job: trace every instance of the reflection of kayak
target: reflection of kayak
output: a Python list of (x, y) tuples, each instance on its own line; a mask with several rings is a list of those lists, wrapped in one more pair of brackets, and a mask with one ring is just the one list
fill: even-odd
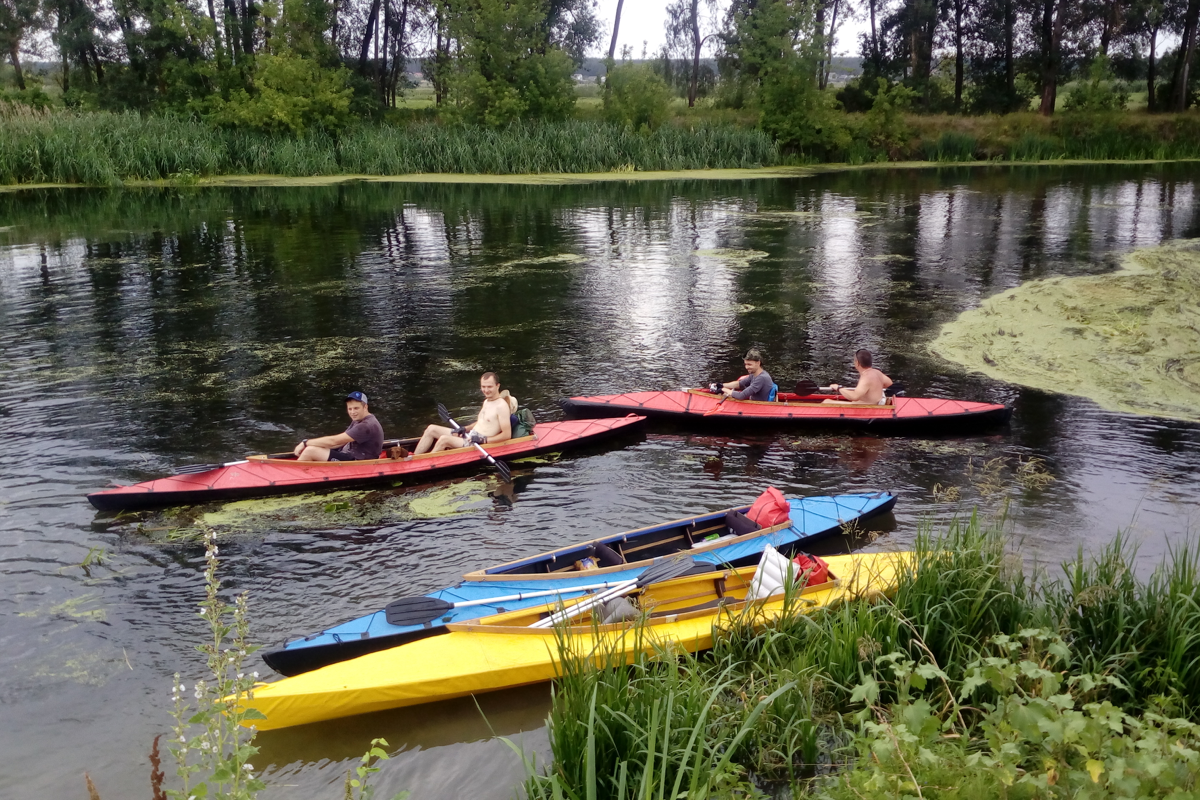
[[(560, 589), (565, 597), (578, 596), (588, 586), (634, 578), (660, 558), (685, 551), (701, 563), (740, 566), (754, 565), (768, 544), (785, 553), (838, 533), (844, 527), (890, 511), (897, 500), (888, 492), (789, 499), (789, 521), (729, 539), (725, 510), (612, 535), (466, 574), (461, 582), (419, 598), (411, 598), (265, 652), (263, 658), (270, 667), (285, 675), (294, 675), (445, 631), (446, 623), (466, 621), (503, 611), (542, 605), (547, 597), (512, 599), (514, 595)], [(396, 607), (415, 606), (424, 602), (433, 610), (424, 615), (401, 614)], [(578, 572), (575, 564), (585, 558), (596, 558), (601, 567)], [(444, 604), (495, 599), (510, 599), (445, 610)], [(748, 507), (733, 509), (744, 514)], [(601, 550), (607, 558), (597, 558)]]
[[(260, 455), (202, 472), (172, 476), (89, 494), (88, 499), (97, 509), (111, 511), (196, 503), (297, 492), (361, 486), (413, 477), (429, 479), (452, 471), (484, 465), (483, 455), (472, 446), (416, 456), (408, 460), (381, 459), (365, 461), (324, 462), (301, 462), (291, 458), (275, 458)], [(619, 419), (551, 422), (536, 424), (532, 435), (484, 447), (490, 454), (499, 459), (515, 459), (563, 449), (592, 442), (635, 425), (645, 418), (637, 415), (621, 415)], [(418, 440), (401, 440), (411, 448)]]
[(640, 392), (612, 395), (574, 397), (561, 400), (560, 404), (570, 417), (589, 418), (620, 416), (629, 413), (652, 417), (726, 424), (770, 424), (793, 427), (851, 427), (884, 433), (937, 432), (1003, 424), (1011, 417), (1011, 409), (1000, 404), (924, 398), (894, 397), (885, 405), (839, 402), (831, 395), (781, 395), (783, 399), (769, 402), (726, 400), (704, 390)]
[(446, 635), (430, 637), (257, 687), (246, 704), (267, 717), (243, 724), (269, 730), (387, 709), (403, 707), (547, 681), (560, 676), (560, 640), (570, 653), (602, 667), (632, 662), (639, 653), (652, 655), (664, 648), (694, 652), (712, 647), (714, 631), (741, 622), (760, 625), (785, 614), (893, 591), (908, 554), (875, 553), (827, 557), (831, 581), (808, 587), (789, 600), (782, 594), (746, 605), (745, 597), (756, 568), (706, 572), (648, 585), (636, 600), (642, 612), (650, 612), (644, 622), (598, 625), (585, 613), (564, 628), (528, 628), (556, 607), (550, 604), (487, 617), (470, 624), (451, 624)]

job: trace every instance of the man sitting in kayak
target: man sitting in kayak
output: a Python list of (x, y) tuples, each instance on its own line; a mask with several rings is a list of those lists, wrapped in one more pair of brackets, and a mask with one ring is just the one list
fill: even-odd
[(347, 461), (379, 459), (385, 438), (383, 429), (373, 414), (369, 413), (368, 398), (363, 392), (355, 391), (345, 397), (347, 412), (352, 422), (344, 433), (303, 440), (293, 451), (300, 461)]
[(511, 419), (516, 404), (507, 391), (501, 392), (496, 374), (492, 372), (486, 372), (481, 376), (480, 389), (485, 399), (475, 422), (463, 427), (468, 433), (466, 438), (454, 435), (448, 427), (432, 424), (427, 427), (413, 454), (420, 454), (470, 446), (472, 442), (481, 444), (507, 441), (512, 436)]
[(892, 385), (892, 380), (886, 375), (872, 366), (872, 354), (863, 348), (855, 352), (854, 365), (860, 376), (857, 386), (852, 388), (831, 384), (831, 388), (841, 396), (842, 400), (825, 401), (836, 402), (846, 401), (876, 405), (885, 405), (887, 398), (884, 390)]
[(722, 384), (721, 393), (728, 397), (738, 400), (770, 401), (774, 385), (773, 378), (762, 368), (762, 355), (757, 349), (751, 349), (746, 354), (744, 361), (744, 366), (748, 374), (738, 380)]

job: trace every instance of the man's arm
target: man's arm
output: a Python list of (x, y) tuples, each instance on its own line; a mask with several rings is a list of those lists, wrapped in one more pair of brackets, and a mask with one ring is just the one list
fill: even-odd
[(836, 391), (845, 399), (852, 402), (858, 402), (867, 394), (868, 390), (865, 377), (860, 376), (859, 381), (855, 388), (843, 387), (839, 387)]
[(744, 400), (751, 396), (763, 388), (767, 381), (766, 375), (761, 372), (750, 378), (744, 390), (732, 392), (730, 395), (733, 399)]
[(323, 437), (311, 438), (307, 440), (309, 446), (316, 446), (331, 449), (342, 446), (355, 440), (344, 432), (342, 433)]
[(743, 376), (736, 380), (722, 384), (722, 393), (728, 397), (733, 397), (736, 399), (745, 399), (741, 397), (737, 397), (737, 390), (741, 388), (744, 382), (750, 384), (753, 380), (748, 376)]
[(331, 450), (354, 441), (349, 435), (343, 432), (343, 433), (323, 437), (311, 438), (300, 443), (294, 448), (293, 452), (298, 458), (307, 447), (312, 446), (324, 448)]

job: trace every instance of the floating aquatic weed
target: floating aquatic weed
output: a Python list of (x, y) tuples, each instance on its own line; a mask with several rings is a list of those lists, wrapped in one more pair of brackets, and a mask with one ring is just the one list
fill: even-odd
[(107, 617), (105, 608), (86, 608), (87, 605), (99, 601), (99, 596), (93, 593), (89, 593), (68, 599), (62, 602), (43, 609), (16, 612), (18, 617), (51, 617), (68, 618), (79, 621), (94, 622), (105, 622)]
[(719, 260), (732, 267), (739, 268), (747, 267), (754, 262), (769, 257), (768, 253), (756, 250), (728, 248), (717, 248), (713, 249), (702, 249), (694, 251), (695, 256)]
[(1032, 281), (995, 296), (943, 327), (930, 350), (947, 359), (994, 378), (1050, 391), (1084, 396), (1111, 410), (1200, 421), (1200, 405), (1194, 401), (1200, 390), (1200, 240), (1184, 240), (1135, 251), (1124, 258), (1122, 270), (1111, 274)]
[(420, 518), (431, 518), (444, 517), (481, 509), (484, 504), (490, 503), (490, 485), (493, 481), (485, 480), (471, 480), (442, 487), (408, 501), (408, 506), (412, 516)]

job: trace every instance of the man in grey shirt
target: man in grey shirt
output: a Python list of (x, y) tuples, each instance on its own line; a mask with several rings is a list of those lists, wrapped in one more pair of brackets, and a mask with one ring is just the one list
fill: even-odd
[(757, 349), (750, 349), (744, 359), (744, 366), (748, 374), (738, 380), (722, 384), (721, 391), (724, 396), (739, 400), (769, 401), (775, 387), (772, 377), (762, 368), (762, 355)]
[(294, 453), (300, 461), (347, 461), (379, 459), (385, 437), (382, 427), (373, 414), (369, 412), (367, 395), (355, 390), (346, 397), (346, 411), (352, 422), (344, 433), (304, 440), (295, 447)]

